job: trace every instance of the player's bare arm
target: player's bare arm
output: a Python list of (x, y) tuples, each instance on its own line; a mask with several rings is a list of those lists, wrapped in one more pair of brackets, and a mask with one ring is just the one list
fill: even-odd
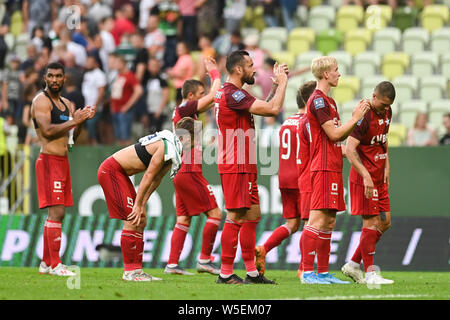
[(347, 145), (346, 149), (347, 157), (350, 163), (361, 176), (363, 178), (365, 190), (365, 194), (366, 198), (370, 199), (373, 193), (374, 185), (370, 174), (363, 164), (357, 152), (357, 148), (360, 143), (360, 141), (354, 137), (350, 136), (347, 141)]
[(358, 104), (353, 111), (352, 118), (345, 123), (344, 125), (336, 127), (333, 120), (326, 121), (321, 126), (331, 141), (336, 142), (345, 140), (351, 133), (356, 126), (358, 121), (362, 119), (366, 113), (370, 110), (370, 103), (366, 100), (361, 100)]
[(156, 178), (158, 174), (163, 168), (165, 164), (164, 161), (164, 145), (162, 141), (158, 141), (154, 143), (157, 144), (157, 149), (153, 154), (149, 165), (144, 174), (140, 183), (133, 208), (131, 213), (128, 217), (128, 220), (132, 222), (133, 225), (139, 225), (141, 216), (145, 216), (145, 207), (148, 200), (151, 194), (148, 192), (153, 182)]
[(389, 188), (390, 184), (390, 165), (388, 147), (388, 142), (387, 140), (385, 145), (386, 147), (386, 160), (385, 165), (383, 182), (386, 184), (387, 188)]
[(218, 70), (216, 61), (212, 58), (206, 58), (205, 61), (205, 66), (213, 81), (209, 93), (204, 96), (198, 100), (197, 110), (198, 114), (204, 112), (210, 109), (213, 105), (214, 98), (216, 94), (217, 90), (219, 90), (221, 85), (220, 73)]
[(285, 66), (282, 64), (276, 69), (275, 78), (274, 78), (278, 85), (277, 86), (274, 96), (268, 101), (256, 99), (249, 109), (250, 113), (263, 116), (275, 116), (279, 113), (281, 108), (283, 105), (286, 91), (287, 83), (288, 79), (285, 70)]
[(51, 112), (52, 106), (50, 101), (42, 94), (36, 97), (33, 102), (31, 107), (32, 117), (35, 118), (37, 123), (39, 127), (38, 129), (44, 138), (48, 140), (54, 140), (62, 137), (65, 135), (73, 128), (84, 122), (89, 116), (89, 110), (78, 110), (74, 112), (72, 117), (73, 119), (60, 124), (55, 124), (51, 123)]

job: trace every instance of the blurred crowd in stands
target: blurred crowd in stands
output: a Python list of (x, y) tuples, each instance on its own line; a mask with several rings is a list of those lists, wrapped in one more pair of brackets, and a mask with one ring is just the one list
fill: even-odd
[[(96, 105), (98, 110), (96, 117), (88, 121), (76, 144), (129, 144), (134, 139), (153, 131), (171, 128), (172, 111), (181, 100), (181, 86), (186, 79), (195, 78), (204, 82), (208, 88), (209, 82), (203, 63), (203, 57), (212, 56), (216, 59), (224, 81), (226, 77), (225, 63), (226, 55), (237, 49), (244, 49), (250, 52), (257, 69), (257, 83), (261, 89), (252, 93), (261, 98), (265, 98), (271, 86), (270, 78), (274, 61), (267, 50), (259, 48), (257, 38), (251, 36), (243, 37), (240, 31), (241, 22), (247, 7), (259, 5), (264, 8), (264, 20), (267, 26), (284, 26), (289, 30), (294, 27), (294, 15), (298, 5), (308, 5), (309, 0), (102, 0), (2, 0), (0, 4), (0, 75), (1, 87), (0, 114), (3, 119), (6, 134), (17, 134), (19, 144), (36, 144), (37, 140), (30, 114), (32, 99), (43, 87), (43, 69), (49, 62), (58, 61), (64, 64), (67, 78), (62, 95), (66, 97), (78, 108), (88, 105)], [(408, 145), (436, 145), (439, 138), (426, 130), (426, 118), (417, 119), (416, 127), (409, 133)], [(277, 130), (284, 117), (280, 116), (259, 121), (259, 126)], [(208, 113), (201, 118), (207, 128), (215, 128), (214, 114)], [(346, 3), (366, 6), (382, 1), (342, 0)], [(400, 2), (404, 5), (412, 5), (413, 1), (387, 0), (388, 4), (394, 7)], [(261, 143), (270, 144), (272, 133), (261, 137)], [(450, 116), (444, 119), (447, 128), (450, 133)], [(297, 75), (308, 70), (293, 70)], [(449, 132), (446, 141), (449, 145)]]

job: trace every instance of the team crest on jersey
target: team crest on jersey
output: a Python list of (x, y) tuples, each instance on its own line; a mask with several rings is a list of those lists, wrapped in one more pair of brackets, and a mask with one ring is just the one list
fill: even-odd
[(383, 125), (384, 121), (383, 119), (379, 119), (379, 125)]
[(222, 93), (221, 91), (217, 91), (215, 97), (217, 99), (221, 99)]
[(386, 126), (389, 126), (390, 122), (390, 120), (388, 119), (385, 120)]
[(244, 97), (245, 99), (245, 94), (241, 91), (240, 90), (235, 92), (232, 95), (232, 96), (236, 102), (240, 102)]
[(321, 108), (325, 107), (324, 99), (321, 97), (319, 98), (317, 98), (313, 100), (314, 105), (316, 110)]

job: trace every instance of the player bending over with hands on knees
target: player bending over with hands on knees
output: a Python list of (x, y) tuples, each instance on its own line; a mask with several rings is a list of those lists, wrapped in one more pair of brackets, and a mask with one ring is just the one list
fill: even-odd
[[(392, 280), (385, 279), (377, 273), (373, 265), (376, 244), (382, 235), (390, 226), (390, 202), (388, 193), (390, 169), (387, 136), (392, 116), (391, 106), (395, 98), (395, 89), (391, 82), (383, 81), (376, 86), (370, 101), (370, 110), (358, 124), (347, 140), (347, 157), (351, 165), (350, 178), (351, 215), (360, 215), (362, 219), (362, 230), (359, 245), (350, 261), (342, 267), (342, 273), (358, 283), (377, 284), (393, 284)], [(361, 259), (364, 267), (365, 279), (360, 268)]]
[[(149, 198), (160, 184), (165, 174), (170, 170), (170, 175), (173, 180), (181, 164), (181, 157), (182, 151), (192, 149), (194, 141), (194, 122), (192, 118), (187, 117), (180, 120), (177, 124), (174, 135), (171, 131), (165, 130), (143, 137), (136, 143), (118, 151), (104, 161), (98, 169), (98, 180), (104, 192), (110, 218), (119, 219), (124, 221), (121, 239), (121, 246), (124, 264), (123, 280), (132, 281), (143, 281), (162, 280), (145, 273), (142, 269), (143, 247), (144, 247), (143, 232), (147, 222), (146, 217), (146, 206)], [(129, 176), (145, 172), (139, 185), (137, 194)]]

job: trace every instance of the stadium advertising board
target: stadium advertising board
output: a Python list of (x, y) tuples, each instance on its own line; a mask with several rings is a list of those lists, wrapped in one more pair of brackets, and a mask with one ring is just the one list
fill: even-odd
[[(415, 271), (419, 270), (446, 271), (449, 267), (449, 242), (450, 218), (415, 218), (393, 217), (391, 229), (385, 234), (377, 247), (375, 263), (383, 270)], [(122, 221), (110, 219), (106, 214), (85, 217), (69, 213), (64, 220), (62, 234), (61, 256), (64, 264), (85, 267), (123, 267), (119, 250)], [(0, 216), (0, 266), (26, 266), (37, 267), (41, 261), (43, 241), (42, 233), (46, 217), (44, 214)], [(175, 223), (175, 216), (150, 217), (144, 233), (144, 242), (143, 267), (148, 268), (162, 268), (166, 265), (169, 255), (171, 234)], [(359, 241), (361, 223), (359, 218), (343, 213), (338, 216), (335, 230), (332, 235), (330, 261), (330, 270), (338, 270), (351, 256)], [(296, 232), (278, 247), (269, 252), (266, 258), (267, 270), (274, 269), (297, 270), (300, 259), (299, 242), (301, 232)], [(180, 266), (187, 268), (194, 268), (201, 248), (202, 231), (205, 220), (204, 215), (193, 219), (180, 259)], [(257, 244), (262, 244), (270, 235), (272, 231), (284, 221), (280, 215), (263, 215), (257, 229)], [(224, 220), (223, 218), (214, 245), (213, 253), (216, 262), (220, 263), (220, 238)], [(245, 269), (238, 248), (235, 262), (236, 268)], [(101, 249), (106, 246), (109, 250)]]

